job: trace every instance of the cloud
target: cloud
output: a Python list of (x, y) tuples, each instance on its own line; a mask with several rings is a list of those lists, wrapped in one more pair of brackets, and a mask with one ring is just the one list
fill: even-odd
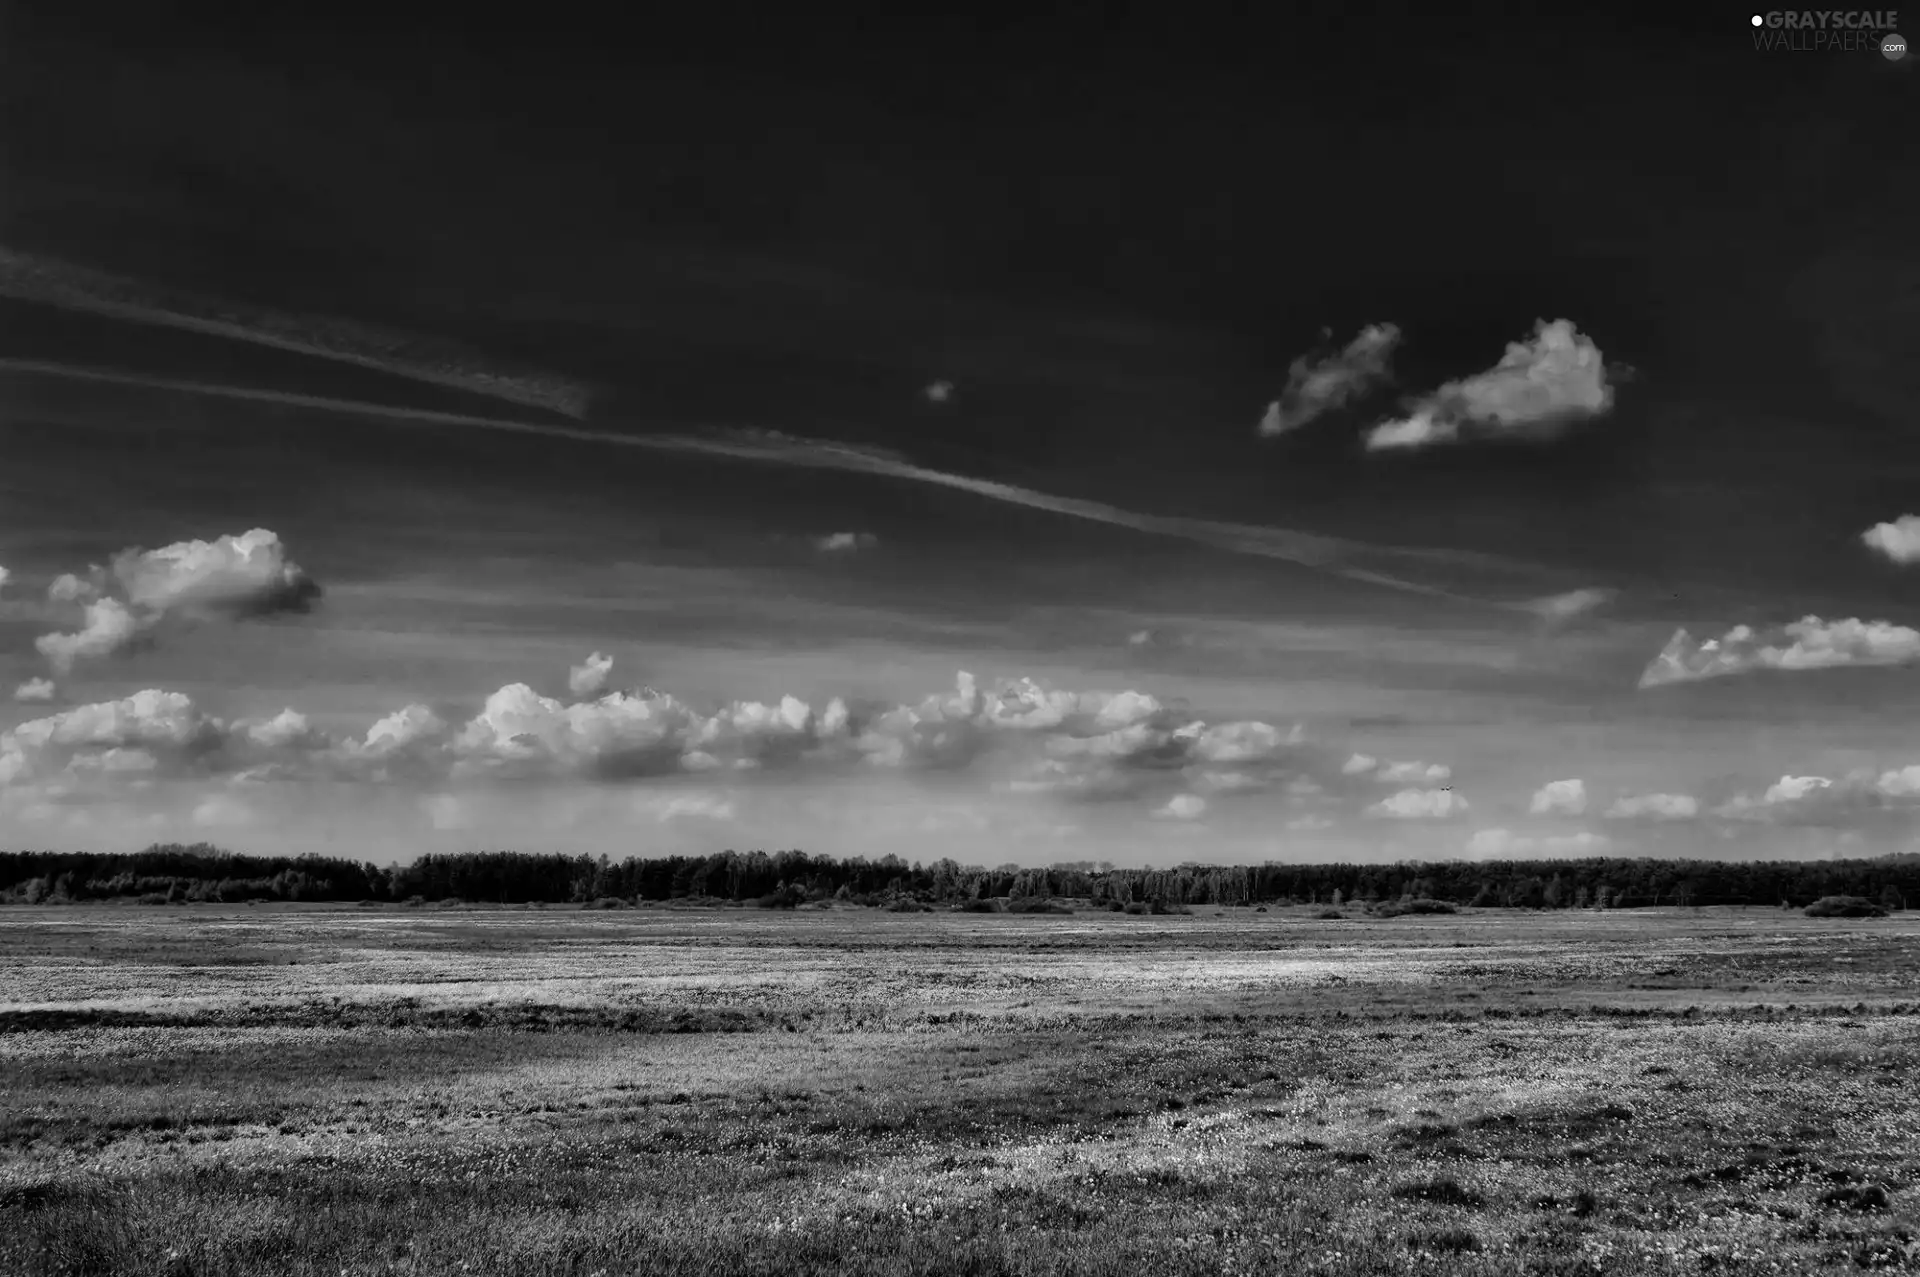
[(121, 651), (149, 634), (169, 616), (245, 618), (308, 610), (321, 589), (303, 570), (289, 560), (276, 533), (258, 527), (242, 535), (180, 542), (149, 551), (133, 548), (116, 554), (108, 568), (94, 568), (91, 581), (66, 573), (54, 580), (47, 591), (50, 602), (82, 605), (80, 629), (43, 635), (35, 645), (59, 674), (67, 674), (80, 659), (99, 659)]
[(56, 673), (62, 676), (68, 675), (78, 660), (103, 658), (125, 648), (143, 633), (148, 625), (117, 598), (101, 598), (85, 605), (81, 629), (67, 633), (56, 632), (39, 637), (35, 642), (36, 649), (47, 659)]
[(397, 423), (452, 426), (678, 454), (722, 457), (771, 465), (879, 475), (967, 492), (989, 500), (1208, 545), (1224, 551), (1287, 561), (1384, 588), (1500, 608), (1521, 606), (1515, 603), (1466, 596), (1435, 583), (1387, 574), (1365, 564), (1372, 562), (1463, 565), (1538, 577), (1545, 573), (1538, 565), (1482, 552), (1374, 543), (1295, 529), (1143, 513), (1090, 500), (1063, 497), (1000, 482), (919, 466), (894, 453), (767, 431), (737, 431), (695, 435), (592, 429), (504, 419), (116, 372), (41, 361), (0, 357), (0, 370), (64, 377), (106, 384), (131, 385), (353, 414)]
[(1641, 689), (1735, 675), (1763, 669), (1792, 671), (1834, 668), (1853, 665), (1880, 666), (1905, 664), (1920, 660), (1920, 632), (1882, 620), (1845, 619), (1828, 622), (1809, 615), (1765, 637), (1743, 624), (1719, 638), (1696, 643), (1685, 629), (1678, 630), (1642, 674), (1638, 685)]
[(1618, 592), (1609, 588), (1584, 588), (1531, 600), (1521, 606), (1532, 612), (1548, 625), (1562, 624), (1603, 606), (1614, 598)]
[(287, 314), (232, 300), (200, 296), (0, 247), (0, 295), (142, 323), (207, 334), (383, 371), (390, 374), (577, 417), (585, 415), (591, 395), (583, 384), (542, 374), (508, 371), (450, 342), (386, 330), (335, 317)]
[(209, 828), (239, 828), (251, 825), (255, 819), (253, 810), (244, 802), (228, 794), (215, 794), (205, 799), (195, 806), (191, 813), (191, 821), (195, 826)]
[(1530, 813), (1536, 815), (1555, 815), (1578, 816), (1584, 814), (1587, 808), (1588, 798), (1583, 780), (1575, 778), (1550, 782), (1533, 794), (1530, 804)]
[(0, 566), (0, 589), (4, 589), (4, 587), (11, 577), (11, 572), (3, 566)]
[(570, 667), (568, 683), (570, 692), (576, 697), (585, 697), (599, 693), (608, 681), (613, 664), (613, 658), (595, 651), (580, 665)]
[(0, 736), (0, 784), (52, 776), (79, 763), (80, 768), (105, 766), (98, 760), (119, 750), (140, 750), (153, 757), (156, 769), (188, 773), (225, 745), (227, 725), (201, 712), (185, 694), (150, 689), (121, 700), (82, 705), (45, 718), (24, 722)]
[(1436, 785), (1451, 778), (1451, 768), (1446, 765), (1413, 761), (1387, 763), (1374, 773), (1374, 778), (1383, 784), (1417, 784)]
[(151, 551), (131, 549), (116, 555), (110, 569), (132, 607), (157, 615), (184, 609), (248, 616), (307, 610), (320, 592), (318, 585), (287, 557), (277, 533), (258, 527), (239, 536), (223, 536), (211, 541), (183, 541)]
[(1920, 516), (1902, 515), (1896, 521), (1879, 523), (1863, 533), (1861, 539), (1866, 545), (1895, 563), (1904, 565), (1920, 561)]
[(14, 697), (18, 702), (47, 702), (53, 700), (57, 693), (56, 685), (49, 679), (37, 677), (24, 681), (16, 687)]
[(733, 796), (707, 793), (682, 793), (667, 795), (645, 795), (635, 800), (635, 812), (666, 824), (688, 819), (724, 822), (735, 820), (737, 812), (737, 801)]
[(1343, 350), (1314, 360), (1302, 355), (1292, 363), (1283, 396), (1269, 405), (1257, 431), (1262, 437), (1272, 437), (1295, 430), (1368, 391), (1389, 378), (1389, 362), (1400, 337), (1399, 329), (1390, 323), (1365, 326)]
[(1343, 775), (1355, 775), (1364, 774), (1372, 771), (1378, 766), (1378, 759), (1364, 754), (1355, 753), (1343, 765), (1341, 769)]
[(1644, 795), (1620, 796), (1603, 815), (1608, 819), (1673, 821), (1694, 819), (1699, 815), (1700, 805), (1697, 799), (1689, 795), (1666, 793), (1653, 793)]
[(829, 534), (815, 539), (814, 543), (816, 548), (824, 552), (837, 553), (846, 553), (873, 548), (878, 545), (878, 537), (870, 533), (849, 531)]
[(1170, 798), (1167, 803), (1152, 813), (1155, 818), (1181, 820), (1195, 820), (1204, 816), (1208, 808), (1208, 803), (1204, 798), (1188, 793), (1181, 793)]
[(1153, 631), (1146, 629), (1141, 629), (1130, 634), (1127, 641), (1129, 645), (1138, 647), (1151, 644), (1155, 637)]
[(1592, 340), (1580, 334), (1571, 320), (1538, 321), (1532, 340), (1510, 343), (1500, 362), (1486, 372), (1445, 384), (1413, 405), (1407, 417), (1379, 425), (1367, 436), (1369, 450), (1413, 448), (1457, 441), (1467, 431), (1492, 437), (1550, 438), (1574, 421), (1607, 413), (1614, 399), (1601, 352)]
[[(495, 690), (468, 717), (445, 715), (424, 703), (405, 706), (374, 721), (362, 734), (333, 735), (293, 708), (260, 719), (221, 720), (181, 693), (150, 689), (123, 700), (80, 706), (17, 727), (0, 738), (0, 784), (37, 784), (80, 775), (93, 785), (124, 783), (114, 777), (215, 778), (251, 783), (319, 781), (412, 787), (427, 795), (453, 793), (466, 783), (509, 784), (580, 782), (644, 785), (697, 782), (705, 793), (766, 778), (889, 774), (940, 779), (969, 769), (1003, 791), (1078, 801), (1137, 801), (1169, 818), (1192, 819), (1212, 803), (1261, 792), (1285, 793), (1288, 804), (1334, 803), (1340, 761), (1293, 729), (1255, 720), (1204, 721), (1141, 690), (1071, 691), (1020, 678), (986, 686), (962, 671), (950, 690), (901, 704), (837, 698), (811, 704), (792, 696), (698, 707), (658, 692), (613, 692), (594, 700), (566, 704), (516, 682)], [(1412, 790), (1381, 805), (1384, 814), (1445, 815), (1465, 808), (1456, 797)], [(682, 804), (669, 816), (722, 815)]]
[(1515, 858), (1545, 856), (1602, 855), (1611, 849), (1611, 839), (1590, 831), (1541, 836), (1515, 834), (1503, 828), (1477, 830), (1467, 842), (1467, 854), (1474, 857), (1497, 858)]
[(1370, 816), (1405, 820), (1451, 818), (1468, 812), (1469, 806), (1465, 799), (1450, 789), (1420, 789), (1408, 788), (1400, 791), (1366, 809), (1366, 814)]
[(923, 391), (924, 397), (932, 403), (943, 404), (949, 401), (953, 396), (955, 389), (954, 383), (947, 380), (935, 380), (926, 386)]
[(98, 586), (71, 573), (65, 573), (55, 578), (48, 588), (48, 600), (55, 603), (85, 603), (97, 597), (99, 592)]
[(473, 822), (472, 814), (468, 806), (458, 794), (442, 793), (424, 796), (421, 800), (421, 807), (433, 829), (442, 832), (452, 832), (470, 828)]

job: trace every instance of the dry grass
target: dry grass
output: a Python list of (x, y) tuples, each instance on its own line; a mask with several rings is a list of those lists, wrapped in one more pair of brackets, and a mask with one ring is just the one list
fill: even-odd
[(1305, 909), (1162, 917), (641, 910), (576, 912), (258, 908), (6, 910), (0, 925), (0, 1271), (28, 1273), (512, 1273), (1795, 1272), (1920, 1266), (1920, 1006), (1913, 985), (1920, 926), (1911, 919), (1818, 920), (1766, 911), (1309, 918)]

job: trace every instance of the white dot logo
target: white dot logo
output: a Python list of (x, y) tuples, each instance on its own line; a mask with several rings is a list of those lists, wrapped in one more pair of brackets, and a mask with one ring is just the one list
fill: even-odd
[(1882, 40), (1881, 51), (1886, 59), (1890, 61), (1899, 61), (1907, 55), (1907, 45), (1902, 36), (1896, 33), (1890, 33)]
[(1763, 25), (1764, 19), (1762, 15), (1758, 14), (1754, 14), (1751, 18), (1751, 25), (1757, 28)]

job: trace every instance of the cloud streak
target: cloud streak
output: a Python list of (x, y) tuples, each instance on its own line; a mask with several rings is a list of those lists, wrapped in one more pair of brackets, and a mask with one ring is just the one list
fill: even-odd
[(1490, 600), (1360, 565), (1369, 560), (1405, 565), (1470, 567), (1540, 578), (1550, 575), (1537, 565), (1497, 555), (1435, 548), (1386, 545), (1286, 528), (1141, 513), (1094, 501), (1058, 496), (1014, 485), (926, 468), (890, 452), (764, 431), (741, 430), (709, 434), (629, 433), (511, 420), (108, 371), (40, 361), (0, 358), (0, 370), (171, 390), (375, 417), (403, 424), (472, 428), (669, 453), (721, 457), (765, 464), (860, 473), (968, 492), (990, 500), (1150, 534), (1177, 538), (1231, 552), (1285, 561), (1389, 589), (1479, 606), (1534, 611), (1538, 602)]
[(104, 315), (110, 318), (206, 334), (372, 369), (423, 382), (578, 417), (586, 413), (590, 395), (584, 386), (560, 378), (498, 371), (473, 353), (446, 342), (384, 330), (337, 318), (292, 315), (228, 300), (204, 297), (0, 247), (0, 296)]

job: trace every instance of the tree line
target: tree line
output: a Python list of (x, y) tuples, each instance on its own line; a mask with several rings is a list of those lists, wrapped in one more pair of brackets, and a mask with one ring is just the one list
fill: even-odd
[(0, 902), (32, 904), (127, 899), (149, 903), (278, 901), (540, 903), (704, 901), (789, 905), (829, 899), (869, 904), (908, 900), (937, 905), (996, 899), (1081, 899), (1097, 907), (1283, 904), (1352, 905), (1418, 899), (1481, 907), (1562, 908), (1735, 905), (1802, 906), (1829, 895), (1861, 896), (1895, 909), (1920, 900), (1920, 854), (1849, 860), (1738, 862), (1600, 857), (1571, 860), (1209, 866), (1190, 862), (1170, 869), (1115, 867), (1105, 862), (1068, 862), (1042, 867), (962, 865), (950, 859), (910, 863), (897, 856), (837, 858), (792, 850), (626, 859), (506, 851), (424, 855), (408, 864), (385, 867), (344, 858), (251, 856), (202, 845), (158, 844), (134, 854), (0, 852)]

